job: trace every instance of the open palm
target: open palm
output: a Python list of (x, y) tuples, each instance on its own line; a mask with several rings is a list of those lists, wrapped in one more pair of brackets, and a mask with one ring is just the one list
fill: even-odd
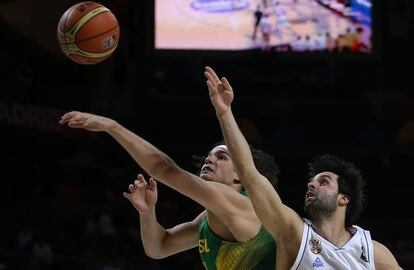
[(212, 68), (207, 66), (205, 70), (204, 74), (207, 79), (207, 83), (209, 91), (210, 98), (213, 105), (216, 111), (216, 113), (220, 115), (225, 113), (229, 109), (234, 97), (233, 89), (227, 79), (225, 78), (220, 79)]

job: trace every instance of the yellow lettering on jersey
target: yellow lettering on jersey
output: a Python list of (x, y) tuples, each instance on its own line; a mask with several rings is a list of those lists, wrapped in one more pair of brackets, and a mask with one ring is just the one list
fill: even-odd
[(210, 251), (207, 245), (207, 239), (200, 239), (199, 242), (199, 253), (208, 253)]

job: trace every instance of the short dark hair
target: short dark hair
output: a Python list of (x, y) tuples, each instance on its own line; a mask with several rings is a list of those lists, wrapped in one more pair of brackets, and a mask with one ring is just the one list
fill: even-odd
[(344, 160), (336, 156), (326, 154), (315, 157), (308, 165), (309, 167), (309, 176), (312, 178), (321, 172), (328, 171), (338, 175), (338, 192), (349, 196), (350, 200), (346, 209), (345, 222), (345, 226), (348, 227), (352, 226), (355, 221), (360, 215), (362, 212), (365, 200), (365, 186), (366, 184), (359, 169), (352, 163)]
[[(256, 168), (261, 174), (267, 178), (272, 185), (276, 188), (278, 183), (278, 176), (280, 172), (279, 168), (275, 161), (274, 157), (260, 149), (254, 147), (249, 145)], [(200, 169), (203, 165), (206, 157), (201, 155), (193, 155), (193, 160), (195, 161), (195, 165)], [(225, 145), (225, 141), (220, 141), (215, 143), (213, 147), (220, 145)]]

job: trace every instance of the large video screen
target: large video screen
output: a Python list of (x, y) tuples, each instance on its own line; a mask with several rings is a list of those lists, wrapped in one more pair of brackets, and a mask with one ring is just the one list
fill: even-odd
[(368, 53), (372, 51), (372, 0), (155, 0), (155, 49), (176, 50), (216, 50), (220, 51), (247, 50), (280, 51), (302, 52), (311, 51), (340, 51), (363, 52)]

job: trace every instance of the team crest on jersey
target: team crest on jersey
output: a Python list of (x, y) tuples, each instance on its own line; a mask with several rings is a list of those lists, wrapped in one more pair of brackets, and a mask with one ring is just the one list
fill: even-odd
[(320, 240), (313, 236), (312, 236), (310, 240), (309, 239), (309, 244), (311, 252), (315, 254), (319, 254), (322, 250), (322, 245), (320, 241)]

